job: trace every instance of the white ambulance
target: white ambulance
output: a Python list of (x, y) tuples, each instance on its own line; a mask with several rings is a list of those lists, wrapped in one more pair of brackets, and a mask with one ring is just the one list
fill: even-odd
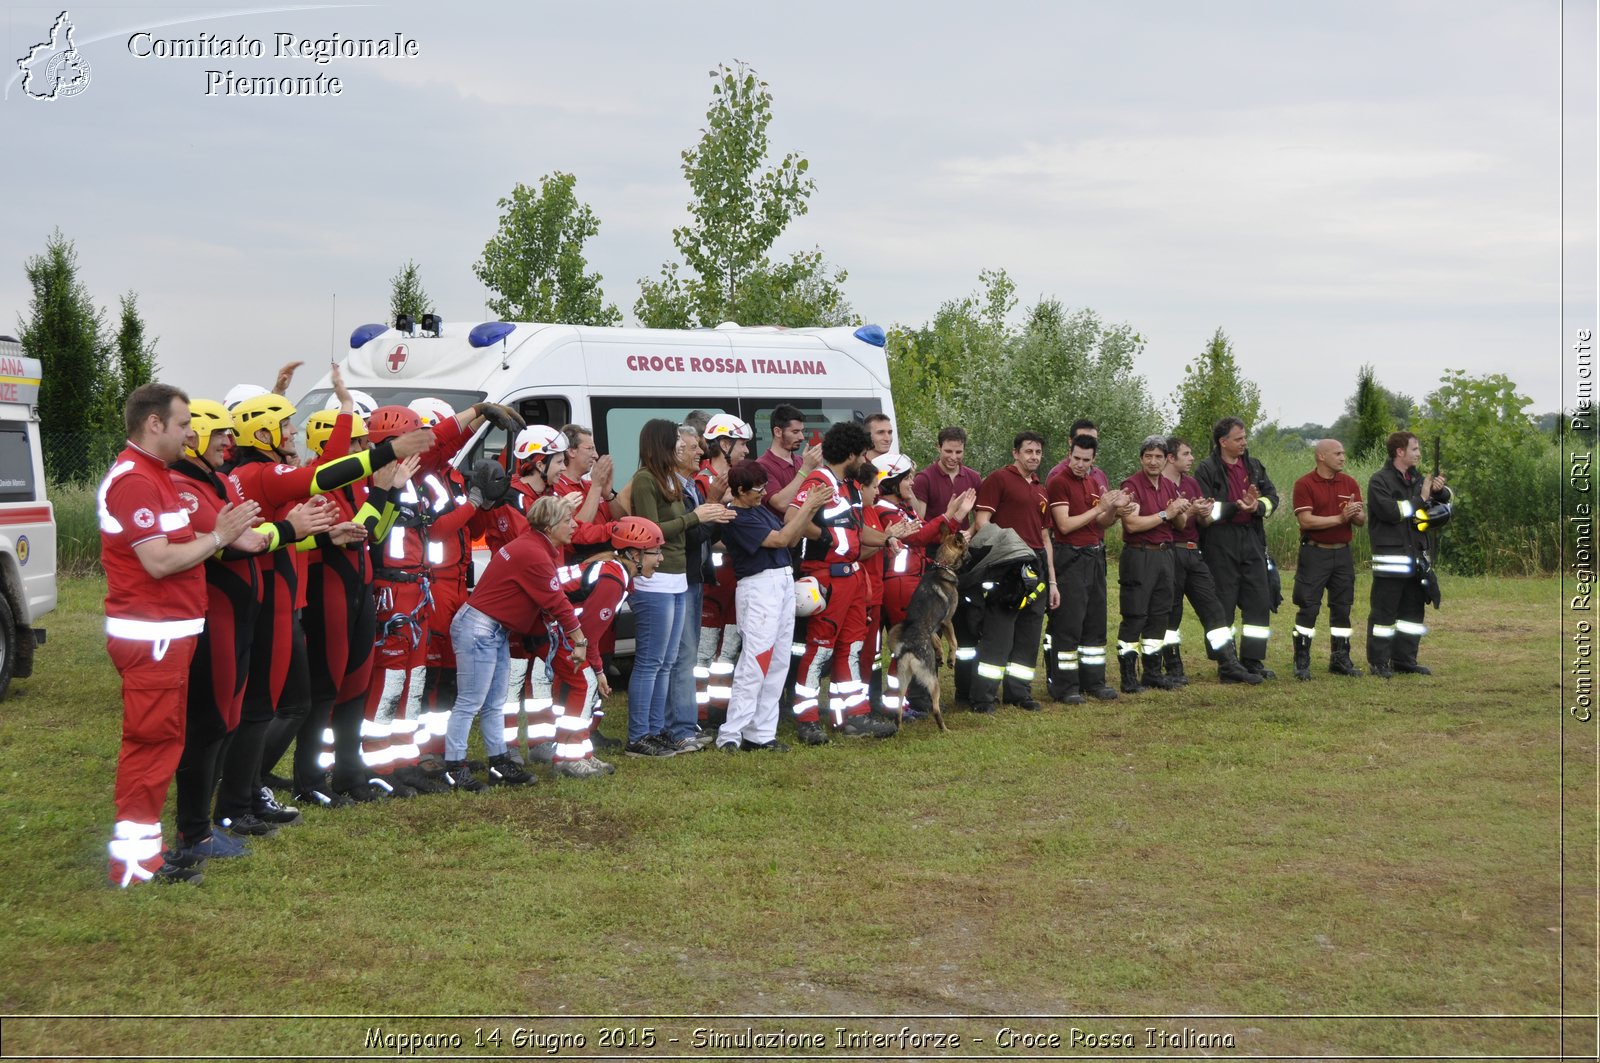
[[(433, 333), (373, 324), (354, 329), (342, 370), (346, 386), (369, 393), (380, 404), (406, 404), (425, 395), (442, 399), (458, 411), (485, 399), (516, 408), (528, 424), (582, 425), (592, 430), (597, 450), (612, 457), (619, 489), (637, 470), (639, 429), (653, 417), (679, 422), (695, 410), (736, 414), (753, 428), (752, 459), (770, 447), (770, 413), (782, 403), (801, 410), (813, 442), (832, 424), (893, 411), (883, 329), (877, 325), (803, 329), (725, 324), (714, 329), (676, 330), (495, 322), (439, 324)], [(463, 452), (463, 468), (481, 456), (498, 457), (510, 443), (505, 432), (486, 425)], [(298, 422), (324, 406), (333, 392), (326, 375), (296, 404)], [(631, 616), (619, 618), (619, 655), (631, 654)], [(488, 558), (479, 550), (479, 571)]]
[[(527, 422), (556, 428), (572, 422), (592, 429), (598, 452), (612, 455), (619, 486), (638, 468), (638, 432), (649, 418), (679, 421), (694, 410), (737, 414), (755, 431), (752, 458), (770, 445), (769, 414), (783, 402), (800, 408), (815, 439), (834, 421), (859, 420), (879, 411), (893, 416), (883, 328), (876, 326), (794, 329), (724, 325), (714, 329), (676, 330), (485, 322), (441, 324), (435, 334), (372, 324), (354, 330), (342, 368), (346, 386), (370, 393), (379, 403), (405, 404), (423, 396), (439, 397), (458, 410), (484, 399), (515, 407)], [(489, 428), (471, 444), (468, 462), (480, 455), (496, 456), (509, 444), (503, 432)], [(325, 375), (297, 404), (299, 421), (324, 406), (332, 391)]]
[(31, 676), (36, 646), (45, 643), (45, 630), (36, 625), (57, 606), (56, 529), (53, 507), (47, 498), (37, 407), (42, 365), (38, 360), (23, 357), (21, 344), (9, 336), (0, 336), (0, 700), (5, 697), (13, 677), (24, 678)]

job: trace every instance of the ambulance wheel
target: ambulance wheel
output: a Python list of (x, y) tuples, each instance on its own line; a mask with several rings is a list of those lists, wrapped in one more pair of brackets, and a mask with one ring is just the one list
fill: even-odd
[(0, 594), (0, 700), (4, 699), (9, 691), (9, 686), (15, 670), (17, 647), (16, 629), (13, 611), (8, 600), (4, 594)]

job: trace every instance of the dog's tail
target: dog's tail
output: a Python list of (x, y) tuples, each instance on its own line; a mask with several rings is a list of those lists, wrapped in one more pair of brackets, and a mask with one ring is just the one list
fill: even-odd
[(898, 660), (902, 653), (903, 648), (901, 638), (904, 626), (904, 622), (892, 626), (888, 633), (887, 638), (891, 659)]

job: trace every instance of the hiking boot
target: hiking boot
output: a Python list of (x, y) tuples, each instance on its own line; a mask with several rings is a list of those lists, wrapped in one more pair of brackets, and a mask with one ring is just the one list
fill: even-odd
[(253, 806), (253, 813), (255, 817), (265, 822), (281, 826), (292, 825), (301, 822), (303, 818), (297, 808), (280, 804), (275, 798), (273, 790), (267, 786), (263, 786), (259, 790)]
[(1395, 674), (1431, 675), (1431, 669), (1414, 661), (1394, 661), (1391, 668)]
[(307, 804), (314, 804), (324, 808), (333, 809), (347, 807), (355, 803), (349, 798), (334, 792), (329, 788), (317, 788), (297, 791), (294, 795), (295, 800)]
[(1265, 667), (1264, 662), (1258, 659), (1241, 658), (1240, 663), (1247, 671), (1263, 680), (1271, 680), (1276, 678), (1275, 672)]
[(1176, 688), (1173, 682), (1163, 674), (1162, 651), (1142, 655), (1143, 669), (1142, 685), (1146, 687), (1164, 691), (1170, 691)]
[(151, 881), (157, 883), (199, 885), (203, 880), (203, 869), (206, 858), (175, 851), (162, 852), (162, 865), (154, 871)]
[(536, 777), (526, 771), (524, 767), (507, 754), (502, 754), (489, 759), (487, 772), (488, 782), (492, 785), (521, 786), (537, 782)]
[(1043, 707), (1039, 701), (1030, 697), (1016, 703), (1016, 707), (1027, 712), (1041, 712)]
[(194, 862), (208, 858), (224, 859), (241, 857), (250, 855), (250, 849), (243, 841), (224, 831), (215, 831), (204, 839), (193, 844), (183, 846), (175, 850), (173, 856), (190, 858)]
[(1180, 647), (1176, 645), (1166, 645), (1162, 651), (1162, 656), (1165, 673), (1170, 685), (1169, 689), (1174, 689), (1187, 686), (1189, 681), (1184, 670)]
[(580, 759), (556, 761), (552, 767), (552, 775), (566, 778), (581, 779), (602, 777), (608, 774), (600, 765), (600, 763), (592, 758), (582, 758)]
[(1216, 656), (1219, 680), (1222, 684), (1237, 684), (1258, 685), (1263, 681), (1262, 677), (1250, 671), (1240, 662), (1232, 645), (1222, 647)]
[(1331, 642), (1331, 651), (1328, 669), (1330, 673), (1344, 676), (1359, 677), (1364, 673), (1354, 665), (1350, 655), (1350, 639), (1346, 637), (1332, 637)]
[[(355, 783), (349, 787), (337, 788), (335, 793), (355, 803), (375, 803), (396, 795), (394, 788), (387, 783), (377, 779), (373, 779)], [(407, 796), (415, 796), (413, 792)]]
[(449, 792), (451, 787), (442, 780), (443, 768), (441, 764), (437, 772), (431, 774), (414, 765), (397, 769), (393, 774), (393, 779), (406, 785), (418, 794), (432, 794)]
[(598, 768), (603, 775), (611, 775), (615, 773), (616, 769), (615, 765), (592, 756), (583, 758)]
[(864, 714), (847, 718), (837, 732), (844, 737), (855, 738), (867, 737), (884, 738), (893, 736), (899, 730), (894, 724), (879, 720), (875, 720)]
[(1309, 681), (1311, 677), (1311, 654), (1312, 638), (1297, 632), (1293, 636), (1294, 658), (1294, 675), (1297, 681)]
[(667, 748), (659, 743), (654, 736), (646, 736), (628, 743), (623, 752), (628, 756), (637, 757), (661, 758), (675, 756), (675, 751)]
[(1121, 675), (1121, 692), (1125, 694), (1135, 694), (1143, 692), (1145, 688), (1138, 679), (1139, 655), (1135, 652), (1119, 654), (1118, 658)]
[(245, 814), (235, 817), (222, 817), (216, 821), (216, 826), (236, 836), (269, 837), (277, 832), (278, 826), (260, 819), (253, 815)]
[(445, 782), (454, 790), (466, 792), (480, 792), (487, 789), (486, 784), (479, 780), (473, 775), (472, 770), (463, 760), (454, 762), (446, 761), (443, 776)]
[[(551, 741), (541, 741), (530, 745), (527, 751), (527, 759), (529, 763), (544, 764), (552, 764), (555, 760), (555, 743)], [(510, 756), (509, 752), (506, 756)]]
[(831, 741), (818, 722), (814, 721), (798, 721), (796, 727), (797, 737), (803, 744), (811, 746), (819, 746), (827, 744)]

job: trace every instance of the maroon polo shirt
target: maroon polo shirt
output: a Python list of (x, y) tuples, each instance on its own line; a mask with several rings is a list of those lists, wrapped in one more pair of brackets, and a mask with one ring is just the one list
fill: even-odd
[[(1340, 517), (1344, 506), (1348, 502), (1361, 500), (1360, 486), (1356, 480), (1343, 473), (1336, 473), (1331, 479), (1323, 479), (1314, 469), (1294, 482), (1292, 502), (1295, 513), (1308, 510), (1315, 516)], [(1345, 523), (1333, 527), (1301, 532), (1303, 536), (1316, 542), (1332, 544), (1349, 544), (1354, 536), (1351, 524)]]
[(765, 503), (782, 517), (784, 512), (776, 508), (771, 501), (777, 494), (789, 485), (802, 466), (802, 461), (798, 452), (785, 458), (776, 454), (769, 448), (757, 460), (768, 475), (768, 489)]
[[(1183, 529), (1172, 528), (1173, 542), (1178, 543), (1197, 543), (1199, 536), (1198, 514), (1192, 511)], [(1176, 483), (1178, 497), (1195, 500), (1204, 498), (1203, 490), (1195, 479), (1184, 473)]]
[[(983, 478), (975, 469), (962, 465), (953, 478), (935, 463), (920, 469), (913, 479), (913, 491), (916, 497), (924, 503), (925, 518), (930, 520), (946, 511), (952, 498), (969, 489), (977, 490), (982, 486)], [(964, 529), (970, 521), (970, 515), (957, 526)]]
[(1045, 487), (1035, 474), (1025, 478), (1014, 464), (1008, 464), (982, 480), (974, 510), (989, 512), (994, 523), (1015, 531), (1031, 549), (1041, 551), (1044, 547), (1043, 534), (1049, 519)]
[(1050, 520), (1052, 539), (1056, 543), (1078, 547), (1094, 546), (1103, 543), (1105, 529), (1095, 521), (1091, 521), (1065, 536), (1055, 529), (1054, 511), (1055, 507), (1066, 507), (1066, 516), (1078, 516), (1098, 505), (1100, 498), (1108, 489), (1108, 482), (1104, 472), (1097, 467), (1091, 467), (1087, 475), (1081, 478), (1074, 475), (1069, 467), (1064, 467), (1050, 477), (1046, 490), (1047, 501), (1051, 514)]
[[(1177, 486), (1163, 476), (1158, 476), (1156, 484), (1152, 485), (1147, 474), (1139, 472), (1125, 480), (1121, 487), (1131, 495), (1138, 504), (1140, 516), (1150, 516), (1162, 511), (1177, 497)], [(1129, 532), (1124, 525), (1123, 539), (1125, 543), (1155, 544), (1170, 543), (1174, 539), (1173, 529), (1169, 523), (1162, 522), (1149, 529), (1137, 532)]]
[[(1222, 463), (1225, 473), (1228, 495), (1224, 501), (1237, 504), (1238, 499), (1243, 497), (1250, 483), (1248, 462), (1243, 459), (1230, 465), (1225, 459)], [(1229, 519), (1231, 523), (1247, 524), (1254, 520), (1256, 513), (1236, 510)]]

